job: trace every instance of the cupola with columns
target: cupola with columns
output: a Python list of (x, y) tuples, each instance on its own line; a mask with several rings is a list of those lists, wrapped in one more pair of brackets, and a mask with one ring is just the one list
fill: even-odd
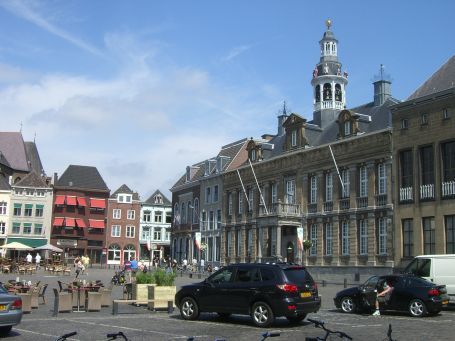
[(345, 89), (348, 82), (348, 75), (346, 71), (342, 69), (342, 65), (338, 60), (337, 51), (338, 53), (338, 41), (331, 30), (332, 23), (329, 18), (326, 22), (327, 29), (319, 43), (321, 51), (320, 60), (313, 71), (313, 77), (311, 83), (313, 87), (314, 101), (313, 123), (318, 125), (323, 128), (338, 118), (338, 113), (345, 108), (346, 102)]

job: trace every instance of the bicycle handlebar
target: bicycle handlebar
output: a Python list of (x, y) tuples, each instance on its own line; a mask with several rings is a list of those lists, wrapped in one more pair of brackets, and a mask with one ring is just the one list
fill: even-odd
[(107, 334), (107, 337), (111, 339), (117, 339), (117, 337), (121, 337), (125, 340), (127, 340), (127, 339), (124, 333), (122, 332), (116, 332), (118, 333), (113, 333)]
[(61, 341), (63, 341), (72, 336), (76, 335), (78, 333), (75, 331), (68, 333), (61, 336), (56, 339), (56, 340)]
[(340, 336), (341, 338), (345, 338), (349, 340), (352, 340), (352, 337), (341, 331), (334, 331), (327, 329), (324, 325), (324, 321), (321, 321), (308, 318), (307, 320), (315, 325), (316, 328), (321, 328), (325, 331), (330, 334), (336, 334)]

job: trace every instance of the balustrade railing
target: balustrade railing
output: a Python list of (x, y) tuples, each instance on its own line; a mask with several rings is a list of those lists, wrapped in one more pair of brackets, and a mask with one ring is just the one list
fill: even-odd
[(280, 203), (273, 203), (272, 205), (268, 206), (267, 207), (267, 211), (263, 205), (259, 205), (259, 216), (269, 216), (273, 215), (284, 216), (298, 216), (301, 214), (300, 205), (296, 204), (292, 204), (282, 203), (278, 202)]
[(375, 202), (376, 206), (385, 206), (387, 203), (387, 195), (385, 194), (375, 195)]
[(420, 199), (434, 199), (434, 184), (429, 184), (425, 185), (421, 185), (420, 188)]
[(333, 201), (328, 201), (323, 203), (323, 211), (325, 212), (329, 212), (333, 211)]
[(400, 188), (400, 201), (403, 202), (408, 201), (412, 201), (413, 199), (413, 187), (408, 187), (404, 188)]
[(368, 197), (358, 197), (357, 200), (357, 208), (364, 208), (368, 207)]
[(317, 211), (317, 203), (311, 203), (307, 205), (307, 209), (308, 213), (316, 213)]
[(342, 210), (346, 210), (350, 209), (350, 198), (344, 198), (339, 200), (339, 209)]
[(446, 182), (443, 182), (442, 185), (442, 196), (444, 197), (448, 197), (455, 196), (455, 181), (450, 181)]

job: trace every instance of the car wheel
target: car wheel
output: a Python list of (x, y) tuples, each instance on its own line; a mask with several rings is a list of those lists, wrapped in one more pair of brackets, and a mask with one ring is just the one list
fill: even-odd
[(352, 297), (348, 296), (341, 298), (341, 308), (344, 313), (354, 313), (356, 310), (356, 305)]
[(302, 313), (304, 314), (300, 314), (296, 316), (287, 316), (288, 321), (292, 323), (298, 323), (305, 319), (307, 315), (306, 313)]
[(181, 300), (180, 307), (180, 312), (183, 319), (188, 320), (194, 320), (198, 318), (199, 314), (199, 309), (197, 304), (195, 300), (191, 297), (185, 297)]
[(232, 313), (218, 312), (217, 311), (218, 316), (223, 319), (224, 319), (228, 318), (231, 314)]
[(269, 305), (264, 302), (257, 302), (253, 304), (251, 315), (253, 319), (254, 324), (259, 327), (266, 327), (270, 326), (273, 322), (274, 321), (274, 317), (273, 312)]
[(410, 315), (413, 317), (421, 317), (425, 315), (426, 315), (427, 311), (425, 304), (419, 299), (414, 299), (409, 303), (409, 307), (408, 307)]
[(4, 327), (0, 327), (0, 335), (5, 336), (9, 334), (12, 329), (12, 326), (2, 326)]

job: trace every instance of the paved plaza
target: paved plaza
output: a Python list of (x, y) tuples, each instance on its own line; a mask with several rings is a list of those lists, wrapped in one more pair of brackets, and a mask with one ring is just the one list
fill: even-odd
[[(6, 340), (55, 340), (59, 335), (74, 331), (79, 333), (69, 340), (105, 340), (107, 333), (122, 331), (132, 340), (185, 340), (189, 337), (193, 337), (197, 340), (213, 340), (217, 339), (234, 340), (261, 340), (261, 335), (265, 330), (254, 327), (250, 319), (245, 316), (234, 316), (225, 320), (221, 319), (215, 314), (202, 314), (199, 321), (183, 321), (176, 309), (171, 315), (166, 312), (152, 312), (142, 307), (128, 306), (120, 306), (120, 315), (112, 316), (112, 308), (102, 308), (102, 312), (60, 313), (57, 317), (53, 317), (53, 295), (52, 288), (58, 288), (57, 280), (70, 282), (75, 276), (54, 276), (41, 271), (35, 275), (20, 276), (21, 278), (34, 281), (38, 280), (49, 285), (46, 299), (47, 303), (25, 315), (20, 325), (16, 326)], [(418, 319), (409, 317), (405, 314), (388, 314), (377, 317), (366, 315), (351, 315), (343, 314), (334, 309), (332, 296), (344, 286), (331, 285), (324, 287), (320, 285), (319, 289), (323, 299), (322, 309), (316, 314), (310, 314), (312, 318), (325, 320), (327, 328), (341, 330), (350, 335), (356, 340), (384, 340), (390, 323), (393, 328), (393, 338), (399, 340), (452, 340), (455, 322), (455, 309), (451, 307), (437, 316)], [(307, 336), (321, 336), (322, 332), (306, 321), (298, 325), (290, 325), (285, 318), (281, 318), (268, 330), (279, 331), (281, 336), (272, 340), (303, 340)], [(101, 280), (105, 283), (109, 282), (114, 270), (89, 268), (88, 274), (80, 278), (88, 280)], [(195, 276), (191, 279), (186, 275), (177, 277), (176, 286), (200, 280)], [(113, 298), (122, 297), (122, 287), (113, 287)], [(5, 281), (19, 275), (0, 274), (0, 280)]]

